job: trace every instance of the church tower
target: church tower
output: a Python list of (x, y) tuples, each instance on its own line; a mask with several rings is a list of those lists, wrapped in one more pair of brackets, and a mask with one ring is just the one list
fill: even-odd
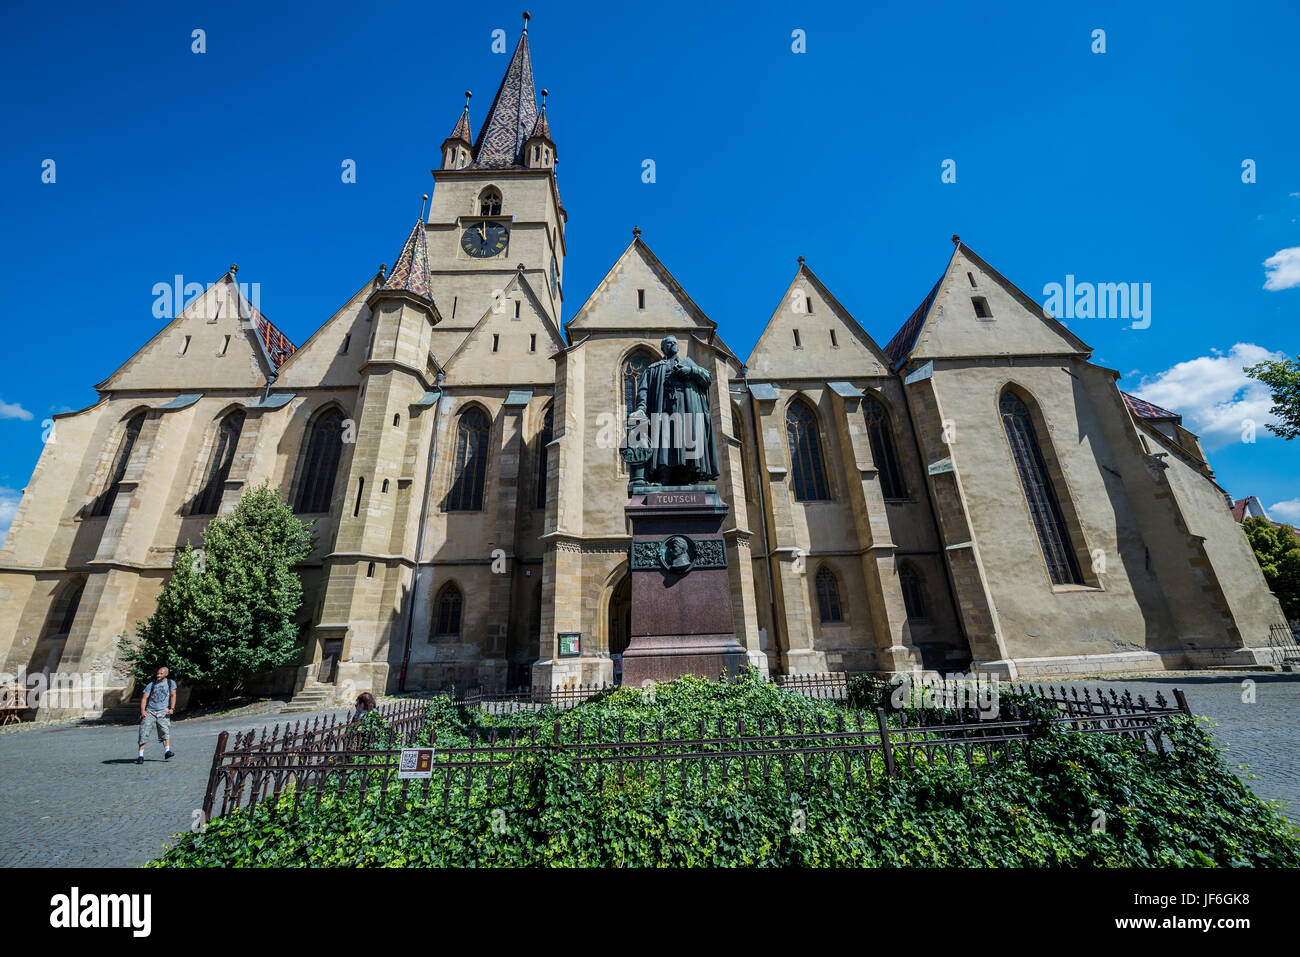
[(434, 352), (448, 356), (490, 307), (499, 307), (507, 285), (520, 270), (542, 301), (553, 324), (561, 320), (565, 217), (556, 180), (556, 152), (544, 106), (538, 109), (525, 13), (525, 26), (495, 97), (471, 147), (469, 99), (449, 138), (443, 142), (441, 168), (431, 171), (436, 182), (428, 219), (428, 243), (434, 288), (445, 320), (435, 338)]

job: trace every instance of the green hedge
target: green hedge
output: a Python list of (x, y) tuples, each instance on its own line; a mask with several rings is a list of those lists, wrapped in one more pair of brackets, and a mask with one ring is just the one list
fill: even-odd
[[(788, 797), (784, 789), (749, 791), (715, 788), (707, 800), (689, 800), (653, 789), (584, 787), (567, 755), (545, 751), (529, 759), (529, 784), (509, 808), (411, 802), (403, 813), (368, 799), (360, 808), (354, 793), (293, 811), (289, 798), (213, 821), (201, 834), (187, 834), (152, 866), (1175, 866), (1300, 866), (1300, 834), (1224, 766), (1212, 738), (1186, 718), (1165, 721), (1174, 746), (1144, 762), (1130, 745), (1113, 736), (1049, 730), (1032, 743), (1032, 761), (935, 768), (852, 788), (818, 789)], [(693, 735), (700, 721), (711, 727), (743, 717), (748, 724), (846, 715), (835, 702), (809, 700), (748, 677), (730, 684), (684, 679), (657, 687), (652, 700), (636, 689), (618, 690), (570, 710), (499, 715), (459, 711), (443, 698), (432, 703), (429, 735), (436, 744), (464, 743), (472, 731), (539, 727), (539, 737), (549, 738), (551, 721), (593, 737), (597, 726), (664, 726), (668, 735)], [(1105, 817), (1105, 830), (1096, 830), (1097, 811)]]

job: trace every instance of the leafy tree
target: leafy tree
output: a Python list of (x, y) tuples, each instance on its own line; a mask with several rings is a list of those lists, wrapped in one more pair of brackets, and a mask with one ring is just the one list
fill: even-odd
[(174, 677), (202, 687), (217, 688), (223, 705), (246, 677), (292, 662), (297, 654), (296, 615), (302, 601), (302, 582), (293, 568), (310, 554), (314, 545), (310, 523), (301, 522), (275, 491), (264, 485), (245, 494), (231, 513), (214, 518), (203, 532), (202, 549), (193, 549), (188, 542), (175, 561), (173, 574), (158, 597), (157, 609), (147, 622), (137, 623), (136, 639), (124, 643), (123, 653), (139, 680), (149, 680), (157, 666), (166, 664)]
[(1278, 598), (1284, 613), (1288, 619), (1300, 618), (1300, 541), (1288, 526), (1274, 524), (1263, 518), (1249, 518), (1242, 524), (1270, 589)]
[(1266, 361), (1244, 369), (1247, 375), (1260, 381), (1270, 388), (1274, 405), (1270, 412), (1280, 420), (1280, 425), (1267, 424), (1269, 430), (1289, 440), (1300, 434), (1300, 356), (1295, 359)]

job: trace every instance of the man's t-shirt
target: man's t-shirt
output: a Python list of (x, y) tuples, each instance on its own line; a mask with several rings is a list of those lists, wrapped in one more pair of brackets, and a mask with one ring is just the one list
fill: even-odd
[(169, 706), (171, 690), (175, 689), (176, 685), (172, 679), (168, 678), (163, 683), (151, 682), (145, 687), (144, 692), (147, 700), (146, 709), (152, 711), (166, 711)]

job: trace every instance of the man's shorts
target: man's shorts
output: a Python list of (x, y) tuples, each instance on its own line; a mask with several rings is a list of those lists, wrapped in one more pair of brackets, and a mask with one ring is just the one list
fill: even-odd
[(170, 734), (170, 718), (165, 711), (147, 711), (140, 720), (138, 742), (141, 747), (145, 746), (150, 728), (155, 728), (160, 743), (169, 740)]

